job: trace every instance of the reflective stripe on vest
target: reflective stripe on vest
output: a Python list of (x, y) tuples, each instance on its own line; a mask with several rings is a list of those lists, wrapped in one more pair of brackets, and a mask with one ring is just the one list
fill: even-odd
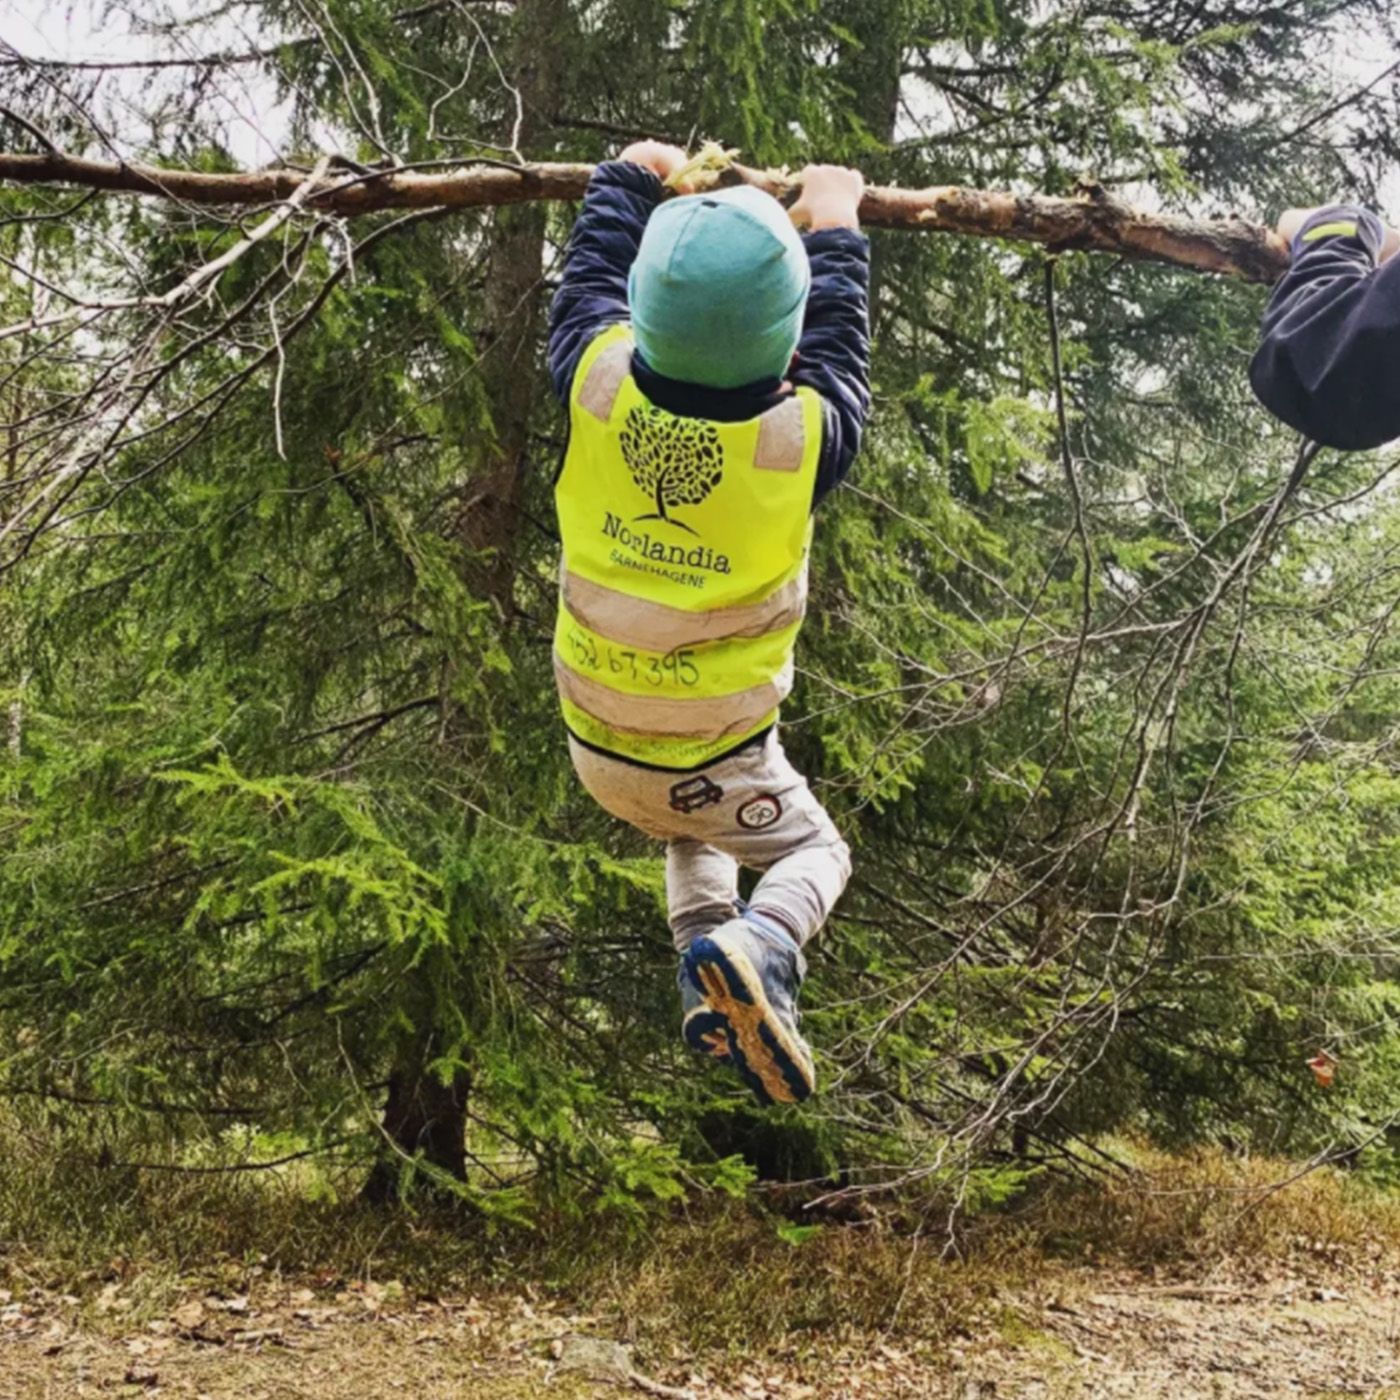
[(620, 693), (604, 683), (587, 678), (555, 658), (556, 679), (563, 699), (619, 733), (693, 740), (702, 744), (719, 741), (731, 742), (767, 720), (791, 687), (767, 681), (749, 690), (721, 697), (671, 698), (649, 695)]
[(554, 664), (566, 721), (579, 738), (598, 748), (662, 767), (697, 767), (771, 724), (791, 687), (793, 649), (806, 604), (806, 561), (811, 529), (811, 504), (821, 440), (821, 400), (805, 387), (757, 418), (731, 423), (682, 417), (659, 410), (642, 395), (630, 373), (632, 345), (628, 327), (618, 325), (598, 336), (582, 356), (571, 396), (569, 445), (555, 490), (564, 552)]
[(664, 652), (709, 641), (757, 637), (800, 623), (805, 615), (807, 588), (806, 572), (787, 582), (761, 603), (723, 608), (698, 613), (656, 602), (642, 600), (595, 583), (565, 569), (561, 572), (561, 600), (570, 615), (589, 631), (619, 645)]

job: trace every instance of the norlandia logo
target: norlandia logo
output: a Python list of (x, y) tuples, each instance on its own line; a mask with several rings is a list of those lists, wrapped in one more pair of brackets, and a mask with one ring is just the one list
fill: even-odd
[(640, 557), (667, 565), (714, 572), (728, 575), (732, 570), (728, 556), (717, 552), (707, 545), (699, 544), (688, 547), (678, 544), (669, 544), (653, 537), (649, 531), (633, 531), (621, 518), (606, 510), (603, 533)]

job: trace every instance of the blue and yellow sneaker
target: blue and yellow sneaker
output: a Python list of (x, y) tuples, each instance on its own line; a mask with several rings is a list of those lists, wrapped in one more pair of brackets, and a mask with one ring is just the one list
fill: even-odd
[(780, 926), (749, 912), (696, 939), (684, 955), (683, 970), (697, 999), (686, 1016), (682, 1032), (692, 1048), (731, 1062), (762, 1104), (802, 1102), (815, 1090), (815, 1075), (810, 1050), (799, 1032), (796, 998), (806, 971), (806, 961), (794, 940)]

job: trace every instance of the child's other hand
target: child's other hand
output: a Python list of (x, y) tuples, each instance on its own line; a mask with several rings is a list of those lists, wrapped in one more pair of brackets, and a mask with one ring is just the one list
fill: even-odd
[[(689, 155), (680, 147), (653, 140), (642, 140), (631, 144), (620, 153), (617, 159), (637, 164), (652, 171), (664, 184), (676, 170), (684, 166), (690, 159)], [(682, 188), (681, 193), (689, 193), (689, 188)]]
[(1307, 219), (1316, 211), (1308, 207), (1296, 207), (1284, 210), (1280, 216), (1276, 228), (1277, 234), (1291, 247), (1294, 239)]
[(805, 226), (811, 231), (834, 227), (859, 228), (858, 210), (865, 191), (864, 177), (856, 170), (834, 165), (809, 165), (800, 174), (801, 195), (789, 211), (793, 222), (799, 227)]
[[(1276, 226), (1278, 234), (1291, 248), (1294, 239), (1305, 223), (1311, 216), (1327, 206), (1320, 206), (1316, 208), (1291, 208), (1284, 211), (1280, 217)], [(1384, 229), (1384, 237), (1378, 256), (1378, 263), (1383, 263), (1400, 251), (1400, 231), (1387, 225)]]

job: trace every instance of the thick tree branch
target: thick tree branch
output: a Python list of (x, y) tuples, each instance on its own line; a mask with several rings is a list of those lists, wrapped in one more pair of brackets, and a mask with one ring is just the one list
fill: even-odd
[[(1093, 185), (1068, 198), (938, 186), (917, 190), (870, 186), (859, 211), (863, 224), (872, 227), (951, 232), (1045, 244), (1057, 250), (1086, 249), (1271, 283), (1287, 266), (1287, 247), (1271, 230), (1238, 219), (1206, 220), (1138, 211)], [(468, 208), (581, 198), (594, 167), (584, 164), (528, 164), (517, 167), (499, 163), (466, 165), (443, 173), (397, 170), (323, 177), (305, 201), (308, 208), (349, 216), (394, 208)], [(240, 173), (215, 173), (95, 160), (58, 153), (22, 154), (0, 152), (0, 180), (29, 184), (51, 184), (159, 196), (207, 206), (251, 205), (286, 201), (307, 182), (304, 170), (278, 169)], [(784, 199), (793, 192), (794, 182), (770, 173), (734, 166), (724, 174), (727, 181), (755, 184)]]

